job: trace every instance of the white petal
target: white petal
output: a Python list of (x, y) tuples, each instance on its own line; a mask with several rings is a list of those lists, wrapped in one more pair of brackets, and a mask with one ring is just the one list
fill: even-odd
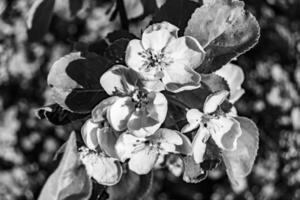
[(219, 106), (223, 103), (228, 96), (229, 94), (229, 92), (225, 90), (221, 90), (223, 91), (219, 91), (212, 94), (207, 97), (204, 103), (204, 107), (203, 109), (204, 113), (208, 113), (206, 114), (212, 113), (216, 111), (218, 107)]
[(227, 116), (236, 117), (238, 116), (238, 113), (236, 108), (234, 107), (236, 106), (232, 106), (230, 110), (227, 114)]
[(144, 88), (148, 91), (151, 92), (159, 92), (165, 90), (165, 86), (162, 82), (161, 80), (144, 80), (146, 81), (142, 81), (143, 87)]
[(177, 33), (178, 28), (168, 23), (159, 23), (157, 24), (150, 25), (147, 29), (145, 29), (142, 35), (142, 44), (145, 50), (146, 49), (151, 49), (157, 51), (155, 52), (160, 52), (168, 43), (177, 38), (174, 35), (174, 31), (176, 31)]
[(183, 133), (187, 133), (194, 130), (199, 127), (199, 123), (193, 123), (191, 124), (187, 124), (182, 128), (181, 132)]
[(133, 69), (134, 70), (138, 72), (142, 69), (141, 68), (146, 60), (140, 54), (146, 50), (142, 47), (141, 41), (137, 39), (134, 39), (130, 41), (127, 47), (126, 52), (125, 60), (128, 67)]
[(202, 116), (203, 118), (203, 113), (201, 112), (197, 109), (190, 109), (186, 114), (187, 121), (191, 124), (197, 123), (198, 124), (200, 123)]
[(160, 122), (154, 119), (150, 116), (148, 114), (144, 109), (143, 111), (135, 112), (133, 113), (128, 121), (127, 127), (131, 134), (135, 135), (137, 137), (145, 137), (154, 134), (161, 124)]
[(241, 128), (239, 124), (236, 120), (232, 118), (221, 117), (217, 119), (211, 119), (208, 125), (209, 125), (209, 130), (211, 135), (215, 142), (220, 148), (224, 150), (231, 151), (235, 150), (237, 145), (237, 141), (238, 137), (242, 134)]
[(130, 160), (128, 164), (129, 164), (129, 169), (140, 175), (144, 174), (148, 174), (151, 171), (155, 164), (158, 157), (158, 153), (157, 149), (152, 148), (148, 146), (145, 146), (145, 148), (137, 152), (132, 155)]
[(97, 137), (97, 130), (99, 127), (99, 125), (95, 123), (94, 124), (90, 118), (89, 120), (87, 120), (81, 128), (81, 134), (84, 142), (89, 149), (96, 150), (99, 145)]
[(99, 146), (100, 144), (100, 149), (105, 152), (105, 153), (111, 157), (116, 158), (118, 158), (118, 156), (115, 149), (115, 143), (116, 145), (118, 135), (110, 128), (104, 127), (106, 128), (97, 129), (98, 140)]
[(233, 92), (231, 92), (229, 100), (231, 103), (235, 103), (236, 101), (240, 99), (245, 92), (246, 91), (242, 88), (239, 88), (237, 89)]
[(115, 65), (115, 66), (107, 71), (102, 75), (100, 79), (100, 83), (107, 94), (112, 95), (128, 94), (132, 91), (134, 90), (134, 85), (130, 85), (128, 81), (128, 79), (131, 77), (127, 77), (131, 74), (132, 75), (136, 75), (129, 72), (129, 68), (126, 67), (122, 65)]
[(210, 135), (207, 129), (206, 128), (201, 126), (198, 131), (194, 139), (193, 140), (192, 146), (193, 152), (193, 156), (196, 163), (200, 163), (203, 162), (203, 158), (206, 150), (206, 143)]
[(104, 120), (105, 120), (106, 113), (108, 108), (119, 98), (117, 97), (110, 97), (102, 101), (93, 109), (91, 114), (92, 116), (92, 121), (95, 123), (100, 122)]
[(120, 160), (123, 162), (132, 156), (132, 153), (135, 151), (136, 147), (137, 146), (144, 143), (145, 139), (141, 138), (138, 138), (132, 135), (127, 133), (124, 133), (120, 135), (116, 143), (115, 148), (117, 154)]
[(200, 66), (205, 56), (205, 54), (204, 50), (200, 44), (195, 38), (188, 36), (184, 36), (170, 42), (164, 51), (166, 53), (175, 61), (173, 62), (179, 62), (183, 63), (187, 66), (194, 69)]
[(173, 153), (177, 153), (176, 150), (176, 146), (174, 144), (166, 143), (161, 143), (160, 145), (160, 149), (163, 150), (159, 152), (162, 154)]
[(112, 158), (103, 156), (103, 155), (95, 153), (88, 153), (87, 155), (81, 156), (81, 159), (86, 168), (87, 172), (88, 175), (92, 177), (100, 184), (109, 186), (114, 185), (120, 181), (122, 173), (122, 168), (119, 162)]
[(173, 130), (164, 128), (160, 128), (157, 132), (148, 138), (156, 143), (167, 143), (175, 145), (179, 145), (183, 144), (182, 138), (180, 136), (178, 131)]
[(159, 93), (150, 93), (149, 92), (148, 97), (149, 102), (146, 107), (146, 110), (138, 112), (134, 112), (128, 122), (128, 128), (131, 132), (133, 134), (139, 137), (145, 137), (154, 134), (158, 129), (165, 119), (167, 114), (167, 100), (163, 94)]
[(241, 88), (241, 86), (244, 80), (244, 74), (243, 70), (239, 66), (229, 63), (225, 65), (220, 69), (215, 72), (218, 75), (224, 78), (227, 82), (229, 86), (230, 90), (230, 102), (234, 103), (236, 101), (244, 94), (244, 89)]
[(134, 105), (130, 97), (119, 97), (115, 102), (115, 103), (111, 105), (107, 111), (107, 118), (110, 123), (111, 126), (117, 131), (122, 131), (126, 129), (128, 120), (134, 110)]
[(183, 63), (181, 62), (174, 62), (165, 68), (164, 73), (162, 80), (165, 85), (167, 90), (175, 93), (180, 92), (184, 90), (191, 90), (200, 87), (201, 76), (191, 68)]
[(190, 139), (188, 137), (181, 133), (179, 133), (179, 137), (180, 136), (182, 140), (182, 144), (181, 145), (177, 145), (176, 147), (176, 151), (182, 154), (187, 155), (191, 155), (192, 151), (192, 145)]
[(199, 127), (201, 120), (203, 116), (203, 113), (201, 112), (197, 109), (191, 109), (187, 111), (186, 116), (188, 123), (188, 124), (183, 127), (181, 131), (182, 133), (186, 133), (196, 129), (198, 127)]
[(145, 31), (147, 31), (145, 32), (155, 30), (164, 29), (170, 32), (172, 36), (173, 35), (176, 39), (178, 36), (178, 34), (179, 28), (172, 24), (168, 22), (164, 21), (159, 23), (153, 24), (151, 25), (153, 26), (149, 26)]

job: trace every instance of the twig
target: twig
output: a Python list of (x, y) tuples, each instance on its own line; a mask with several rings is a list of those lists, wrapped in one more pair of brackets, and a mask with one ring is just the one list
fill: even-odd
[(122, 29), (127, 30), (129, 30), (129, 24), (125, 8), (123, 0), (117, 0), (117, 10), (119, 11), (121, 23)]

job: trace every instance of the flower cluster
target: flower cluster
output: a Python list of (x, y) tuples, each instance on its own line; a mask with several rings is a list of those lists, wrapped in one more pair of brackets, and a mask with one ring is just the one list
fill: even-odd
[[(122, 175), (122, 167), (126, 162), (130, 170), (138, 174), (148, 174), (157, 163), (159, 158), (168, 154), (193, 155), (195, 163), (203, 163), (207, 140), (211, 137), (220, 149), (233, 152), (237, 147), (237, 140), (242, 133), (239, 123), (232, 117), (235, 112), (233, 107), (229, 113), (223, 112), (220, 105), (227, 99), (233, 103), (244, 93), (240, 86), (243, 80), (243, 74), (239, 68), (230, 64), (226, 65), (215, 73), (227, 80), (231, 92), (224, 90), (213, 93), (207, 97), (204, 105), (203, 112), (194, 108), (187, 110), (186, 117), (188, 123), (181, 131), (165, 128), (164, 123), (168, 113), (168, 101), (164, 92), (175, 93), (193, 90), (201, 87), (201, 75), (194, 70), (203, 62), (205, 51), (197, 40), (190, 36), (177, 37), (178, 28), (167, 22), (150, 25), (143, 33), (141, 40), (135, 39), (131, 40), (127, 46), (125, 60), (126, 65), (115, 65), (103, 74), (100, 79), (101, 86), (110, 97), (102, 101), (92, 110), (91, 118), (85, 122), (81, 131), (83, 139), (88, 149), (82, 150), (82, 161), (87, 167), (87, 173), (102, 185), (113, 185), (119, 182)], [(186, 134), (198, 128), (197, 134), (190, 139)], [(87, 151), (95, 152), (92, 157)]]

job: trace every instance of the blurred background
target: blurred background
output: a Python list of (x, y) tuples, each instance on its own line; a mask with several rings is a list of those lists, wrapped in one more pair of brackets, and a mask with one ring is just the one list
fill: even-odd
[[(245, 81), (243, 86), (247, 92), (236, 104), (239, 114), (253, 119), (257, 124), (260, 130), (260, 146), (257, 158), (252, 172), (239, 188), (232, 188), (224, 170), (220, 168), (211, 172), (206, 180), (198, 184), (188, 184), (173, 175), (166, 170), (156, 171), (155, 180), (149, 199), (168, 200), (231, 200), (236, 199), (259, 200), (292, 200), (300, 199), (300, 24), (300, 0), (245, 0), (246, 8), (251, 11), (258, 21), (261, 27), (261, 37), (257, 46), (237, 59), (234, 63), (240, 65), (245, 73)], [(73, 125), (63, 126), (55, 126), (44, 120), (38, 119), (35, 114), (35, 110), (49, 102), (49, 89), (46, 82), (48, 71), (54, 61), (72, 50), (72, 43), (76, 41), (87, 42), (92, 42), (107, 35), (111, 31), (120, 29), (121, 25), (119, 16), (115, 9), (114, 1), (104, 0), (94, 0), (84, 1), (83, 7), (75, 17), (71, 17), (67, 7), (68, 1), (62, 0), (56, 1), (54, 12), (49, 31), (43, 40), (37, 43), (30, 43), (27, 38), (26, 29), (26, 19), (30, 8), (34, 0), (0, 0), (0, 153), (0, 200), (35, 200), (50, 173), (54, 171), (57, 164), (53, 159), (55, 152), (68, 137)], [(148, 15), (153, 10), (140, 7), (139, 0), (125, 0), (125, 5), (130, 25), (130, 31), (138, 35), (151, 19)]]

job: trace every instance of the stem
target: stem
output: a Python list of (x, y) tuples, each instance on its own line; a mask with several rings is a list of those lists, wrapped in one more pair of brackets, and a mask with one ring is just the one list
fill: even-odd
[(129, 24), (125, 8), (123, 0), (117, 0), (117, 10), (119, 11), (121, 23), (122, 29), (127, 30), (129, 30)]

